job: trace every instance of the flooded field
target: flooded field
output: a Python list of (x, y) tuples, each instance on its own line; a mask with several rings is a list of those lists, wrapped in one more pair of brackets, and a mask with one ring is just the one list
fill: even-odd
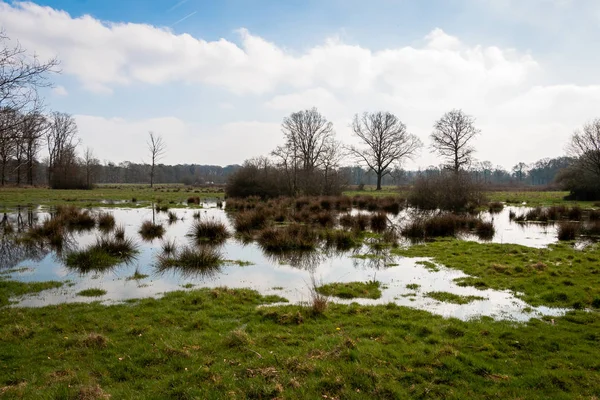
[[(71, 230), (59, 247), (19, 240), (19, 232), (40, 224), (52, 217), (48, 210), (40, 209), (15, 211), (4, 216), (5, 223), (11, 225), (12, 232), (1, 235), (0, 272), (5, 277), (20, 281), (59, 281), (64, 283), (61, 287), (13, 300), (20, 306), (38, 306), (68, 302), (102, 301), (108, 303), (159, 295), (170, 291), (202, 287), (252, 288), (263, 294), (277, 294), (293, 302), (309, 302), (314, 283), (379, 281), (383, 293), (379, 299), (331, 299), (340, 302), (358, 302), (364, 304), (394, 303), (425, 310), (445, 316), (466, 319), (478, 316), (489, 316), (505, 319), (526, 320), (536, 315), (562, 315), (565, 309), (530, 306), (507, 291), (457, 286), (455, 279), (467, 276), (463, 272), (433, 264), (430, 259), (393, 256), (387, 248), (364, 244), (348, 250), (333, 250), (320, 244), (316, 250), (275, 252), (266, 250), (255, 241), (232, 236), (221, 244), (212, 246), (225, 260), (217, 266), (195, 270), (172, 268), (160, 268), (158, 260), (164, 252), (165, 244), (198, 246), (189, 234), (195, 220), (222, 221), (232, 235), (234, 231), (231, 216), (215, 204), (204, 204), (202, 209), (173, 209), (168, 212), (157, 212), (152, 208), (100, 208), (89, 210), (92, 215), (110, 214), (114, 216), (115, 226), (123, 228), (125, 237), (131, 240), (137, 251), (130, 259), (101, 270), (72, 267), (65, 262), (66, 255), (93, 246), (100, 238), (112, 235), (115, 228), (103, 229), (97, 227)], [(512, 222), (508, 213), (527, 211), (508, 207), (497, 214), (481, 213), (482, 220), (492, 222), (496, 232), (486, 240), (497, 243), (513, 243), (533, 247), (543, 247), (557, 241), (556, 227), (549, 224), (527, 224)], [(455, 304), (433, 299), (429, 292), (444, 292), (477, 298), (464, 304)], [(144, 221), (152, 221), (165, 229), (160, 238), (144, 238), (139, 232)], [(415, 217), (412, 210), (403, 210), (389, 219), (398, 227)], [(87, 289), (100, 289), (98, 297), (88, 297), (80, 294)], [(482, 240), (472, 233), (458, 235), (464, 240)], [(398, 246), (410, 246), (411, 242), (401, 238)], [(352, 210), (353, 214), (369, 212)]]

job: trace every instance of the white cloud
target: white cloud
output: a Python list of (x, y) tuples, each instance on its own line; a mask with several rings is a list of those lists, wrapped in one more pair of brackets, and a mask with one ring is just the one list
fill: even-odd
[(61, 85), (58, 85), (52, 88), (52, 93), (56, 95), (57, 96), (67, 96), (68, 94), (68, 92), (65, 87)]
[(24, 45), (45, 56), (59, 55), (64, 73), (75, 76), (91, 91), (109, 91), (111, 87), (139, 82), (157, 84), (172, 82), (190, 82), (218, 85), (236, 93), (267, 93), (283, 86), (307, 89), (318, 86), (330, 89), (361, 93), (377, 87), (395, 93), (413, 92), (427, 77), (428, 86), (438, 86), (441, 80), (469, 89), (483, 86), (488, 89), (518, 84), (522, 79), (536, 70), (537, 65), (530, 57), (507, 52), (496, 48), (466, 47), (456, 38), (436, 29), (427, 36), (424, 48), (404, 47), (375, 52), (359, 46), (346, 44), (337, 39), (326, 40), (324, 44), (307, 50), (303, 54), (295, 55), (243, 29), (239, 30), (241, 45), (223, 39), (209, 42), (186, 34), (177, 35), (168, 29), (143, 24), (102, 22), (87, 15), (75, 19), (65, 12), (31, 3), (0, 4), (0, 23), (9, 35), (20, 40)]
[[(96, 149), (99, 157), (106, 159), (140, 161), (144, 158), (148, 130), (163, 134), (170, 150), (164, 162), (233, 163), (258, 154), (266, 154), (282, 140), (279, 126), (283, 116), (293, 111), (316, 106), (333, 121), (340, 138), (345, 141), (352, 140), (349, 125), (352, 115), (363, 111), (388, 110), (398, 114), (411, 131), (427, 142), (433, 122), (450, 108), (461, 108), (475, 116), (483, 132), (477, 143), (478, 157), (509, 166), (519, 161), (532, 161), (543, 157), (560, 155), (571, 132), (598, 112), (595, 106), (600, 103), (600, 86), (550, 85), (543, 80), (548, 72), (530, 53), (511, 49), (467, 43), (437, 28), (424, 36), (422, 43), (410, 46), (400, 45), (377, 51), (336, 38), (326, 39), (322, 44), (299, 51), (291, 51), (242, 29), (238, 30), (239, 44), (226, 40), (206, 41), (187, 34), (176, 35), (168, 29), (141, 24), (103, 22), (88, 16), (73, 18), (67, 13), (29, 3), (4, 4), (0, 1), (0, 24), (8, 35), (43, 57), (59, 56), (64, 74), (76, 77), (86, 89), (95, 93), (110, 93), (115, 88), (134, 84), (161, 85), (177, 83), (212, 85), (226, 92), (214, 106), (225, 114), (232, 108), (261, 112), (260, 121), (233, 122), (219, 126), (190, 124), (182, 119), (142, 117), (137, 120), (84, 116), (77, 117), (83, 141)], [(532, 8), (515, 0), (485, 0), (499, 9), (526, 15)], [(563, 0), (550, 8), (555, 15), (576, 3)], [(425, 150), (416, 164), (424, 166), (438, 162)], [(536, 0), (537, 8), (542, 9), (551, 0)], [(526, 8), (510, 8), (520, 3)]]
[(271, 151), (280, 140), (279, 124), (253, 121), (245, 121), (228, 123), (221, 126), (211, 127), (189, 124), (180, 119), (172, 117), (165, 117), (134, 120), (121, 118), (107, 118), (85, 115), (75, 115), (83, 147), (91, 147), (99, 159), (117, 162), (125, 161), (138, 162), (148, 162), (147, 140), (150, 131), (162, 136), (167, 148), (162, 162), (169, 164), (193, 163), (222, 165), (240, 163), (246, 158), (266, 154)]

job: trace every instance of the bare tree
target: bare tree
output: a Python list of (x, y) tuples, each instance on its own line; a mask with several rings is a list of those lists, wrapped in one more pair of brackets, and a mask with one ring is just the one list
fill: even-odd
[(482, 172), (483, 176), (483, 179), (484, 183), (488, 183), (491, 177), (491, 176), (493, 169), (493, 165), (491, 161), (482, 161), (476, 164), (479, 164), (477, 165), (478, 169)]
[(89, 147), (87, 147), (83, 155), (83, 163), (85, 170), (86, 182), (86, 186), (91, 189), (95, 175), (95, 171), (99, 165), (99, 160), (95, 156), (93, 150)]
[(46, 131), (46, 142), (49, 154), (48, 177), (49, 182), (52, 183), (56, 173), (60, 170), (62, 175), (61, 179), (67, 179), (67, 175), (72, 166), (77, 163), (75, 150), (79, 142), (76, 136), (78, 131), (76, 123), (74, 119), (70, 114), (58, 112), (54, 112), (51, 116), (51, 120), (48, 128)]
[(47, 77), (48, 73), (57, 72), (58, 60), (54, 58), (46, 61), (40, 61), (36, 54), (30, 55), (18, 42), (13, 44), (10, 40), (4, 33), (0, 31), (0, 108), (9, 107), (13, 109), (21, 111), (33, 102), (36, 102), (38, 98), (37, 93), (38, 88), (51, 86), (51, 82), (48, 81)]
[(472, 161), (472, 156), (475, 150), (471, 145), (472, 139), (481, 132), (474, 125), (474, 118), (466, 114), (461, 110), (454, 109), (443, 115), (434, 125), (434, 130), (431, 136), (433, 151), (437, 153), (446, 160), (446, 168), (458, 174), (460, 170), (469, 165)]
[(18, 114), (13, 108), (2, 108), (0, 111), (0, 182), (3, 187), (6, 182), (6, 170), (13, 155), (16, 144)]
[(353, 131), (364, 143), (364, 147), (350, 147), (349, 151), (368, 166), (377, 176), (377, 190), (381, 190), (381, 182), (383, 177), (391, 172), (394, 163), (400, 163), (406, 158), (412, 158), (423, 144), (415, 135), (407, 132), (406, 126), (393, 114), (389, 112), (376, 112), (374, 113), (363, 113), (362, 116), (355, 115), (352, 124)]
[(323, 153), (322, 163), (324, 182), (324, 194), (330, 194), (334, 192), (333, 188), (337, 185), (339, 188), (339, 179), (335, 180), (331, 178), (335, 176), (335, 172), (346, 154), (345, 153), (342, 144), (338, 141), (334, 139), (329, 140)]
[(157, 135), (152, 132), (149, 132), (149, 141), (147, 142), (148, 148), (150, 152), (151, 161), (150, 180), (150, 187), (153, 187), (154, 178), (155, 172), (155, 168), (156, 162), (160, 160), (164, 155), (166, 151), (166, 145), (160, 135)]
[(49, 127), (49, 122), (46, 117), (37, 111), (33, 111), (24, 116), (22, 123), (22, 144), (24, 151), (27, 183), (32, 186), (34, 182), (34, 168), (42, 140)]
[(316, 108), (313, 108), (293, 113), (288, 117), (284, 118), (282, 125), (282, 130), (284, 134), (286, 142), (284, 151), (280, 148), (273, 152), (273, 155), (280, 157), (284, 154), (287, 159), (287, 163), (292, 168), (294, 192), (296, 192), (300, 189), (304, 191), (312, 191), (314, 188), (312, 177), (316, 169), (322, 167), (324, 154), (330, 141), (334, 138), (333, 124), (326, 119)]
[(574, 132), (568, 148), (570, 155), (577, 158), (580, 166), (597, 177), (600, 177), (600, 118), (597, 118), (583, 125), (583, 128)]

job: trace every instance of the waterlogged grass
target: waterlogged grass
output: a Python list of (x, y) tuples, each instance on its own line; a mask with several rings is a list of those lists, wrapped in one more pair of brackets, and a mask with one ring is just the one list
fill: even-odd
[(91, 289), (86, 289), (81, 291), (76, 294), (80, 296), (91, 297), (99, 297), (104, 296), (107, 292), (108, 291), (98, 288), (89, 288)]
[(569, 191), (521, 191), (516, 190), (512, 191), (494, 191), (486, 192), (487, 198), (492, 202), (504, 202), (508, 205), (513, 205), (517, 206), (526, 203), (526, 205), (534, 207), (537, 206), (564, 205), (578, 205), (587, 208), (592, 207), (595, 202), (569, 201), (564, 200), (565, 196), (569, 195)]
[(203, 188), (187, 187), (183, 185), (158, 185), (151, 189), (148, 185), (120, 184), (122, 185), (99, 185), (91, 190), (53, 190), (48, 188), (30, 187), (25, 188), (7, 187), (0, 188), (0, 196), (2, 200), (0, 207), (8, 208), (27, 205), (46, 205), (51, 206), (68, 203), (80, 206), (129, 207), (147, 206), (151, 202), (162, 202), (169, 203), (174, 207), (184, 207), (184, 203), (192, 194), (202, 200), (209, 199), (222, 199), (224, 195), (223, 188)]
[(594, 398), (600, 391), (598, 349), (600, 341), (600, 315), (578, 310), (554, 321), (534, 319), (522, 325), (507, 321), (496, 322), (488, 318), (467, 322), (439, 317), (426, 312), (393, 305), (371, 306), (329, 304), (323, 314), (316, 315), (308, 308), (297, 306), (256, 307), (262, 304), (280, 301), (280, 297), (261, 297), (254, 291), (217, 288), (167, 293), (161, 300), (150, 299), (134, 300), (122, 305), (74, 304), (27, 309), (0, 309), (0, 396), (7, 398), (155, 398), (290, 398), (305, 399), (328, 398), (351, 399), (378, 398), (502, 398), (553, 399)]
[(467, 296), (459, 295), (447, 292), (428, 292), (424, 296), (432, 298), (441, 302), (444, 302), (456, 304), (467, 304), (477, 300), (485, 300), (485, 298), (480, 296)]
[(90, 246), (86, 249), (74, 251), (67, 254), (65, 258), (65, 264), (68, 268), (78, 270), (79, 272), (86, 273), (92, 271), (103, 271), (123, 262), (129, 262), (134, 259), (139, 252), (136, 244), (130, 239), (117, 239), (102, 237), (97, 240), (95, 244)]
[(21, 282), (0, 278), (0, 307), (10, 304), (10, 298), (22, 296), (28, 294), (38, 293), (48, 289), (58, 288), (62, 286), (62, 282), (55, 281), (33, 282)]
[(511, 244), (502, 244), (480, 243), (456, 240), (439, 240), (430, 243), (392, 250), (395, 254), (411, 257), (432, 257), (435, 261), (448, 267), (461, 270), (472, 277), (458, 279), (460, 285), (480, 288), (509, 289), (525, 301), (532, 305), (545, 305), (557, 307), (582, 308), (600, 308), (600, 244), (589, 245), (583, 250), (577, 250), (569, 243), (554, 244), (545, 249), (537, 249)]
[(381, 283), (378, 281), (370, 281), (368, 282), (359, 282), (337, 283), (333, 283), (320, 286), (316, 288), (317, 292), (324, 295), (347, 299), (358, 298), (362, 298), (377, 299), (381, 297)]

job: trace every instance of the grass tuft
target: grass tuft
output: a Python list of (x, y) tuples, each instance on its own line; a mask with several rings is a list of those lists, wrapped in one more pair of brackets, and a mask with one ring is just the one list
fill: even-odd
[(224, 241), (230, 236), (224, 223), (214, 220), (200, 220), (198, 221), (194, 221), (190, 230), (190, 234), (198, 243), (204, 242), (219, 243)]
[(89, 288), (91, 289), (86, 289), (81, 291), (76, 294), (80, 296), (91, 297), (99, 297), (104, 296), (107, 292), (106, 290), (98, 288)]
[(160, 238), (164, 235), (165, 231), (164, 227), (160, 224), (156, 224), (148, 220), (143, 222), (140, 228), (139, 232), (141, 236), (144, 240), (150, 241), (156, 238)]
[(332, 296), (345, 299), (362, 298), (377, 299), (381, 297), (381, 285), (379, 281), (370, 281), (368, 282), (359, 282), (337, 283), (332, 283), (320, 286), (316, 288), (319, 293), (328, 296)]
[(450, 303), (464, 305), (462, 304), (467, 304), (479, 300), (486, 300), (486, 298), (479, 296), (468, 296), (453, 294), (454, 293), (435, 291), (437, 292), (428, 292), (424, 296), (432, 298), (441, 302), (445, 302)]

